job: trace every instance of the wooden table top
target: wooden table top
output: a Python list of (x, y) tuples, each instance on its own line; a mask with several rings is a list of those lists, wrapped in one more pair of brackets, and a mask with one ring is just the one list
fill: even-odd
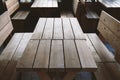
[(99, 2), (107, 8), (120, 8), (120, 0), (99, 0)]
[(83, 37), (81, 37), (81, 35), (83, 36), (83, 33), (78, 22), (76, 18), (40, 18), (33, 33), (33, 35), (26, 48), (23, 54), (23, 55), (19, 61), (17, 66), (17, 70), (43, 70), (58, 71), (75, 70), (90, 71), (94, 71), (98, 68), (97, 67), (91, 52), (89, 48), (86, 43), (86, 39)]
[(31, 7), (32, 8), (57, 8), (58, 6), (58, 1), (56, 0), (35, 0)]

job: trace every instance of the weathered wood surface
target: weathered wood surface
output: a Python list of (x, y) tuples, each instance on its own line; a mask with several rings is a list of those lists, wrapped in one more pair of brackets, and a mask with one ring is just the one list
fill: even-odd
[(10, 18), (7, 10), (5, 13), (4, 11), (4, 13), (0, 15), (0, 38), (1, 36), (0, 41), (0, 47), (2, 45), (7, 38), (11, 33), (13, 29), (12, 22), (11, 24)]
[(19, 7), (19, 1), (17, 0), (7, 0), (6, 2), (5, 0), (6, 6), (10, 15), (12, 15)]
[(81, 39), (85, 40), (85, 37), (83, 32), (79, 24), (79, 23), (76, 18), (40, 18), (33, 33), (32, 39)]
[(116, 55), (115, 53), (116, 57), (115, 55), (117, 61), (120, 63), (120, 58), (119, 60), (120, 56), (119, 57), (120, 53), (120, 45), (119, 47), (120, 43), (120, 21), (118, 21), (118, 20), (114, 18), (110, 15), (103, 11), (101, 16), (100, 19), (98, 26), (98, 30), (106, 40), (107, 41), (110, 43), (115, 50)]
[[(91, 54), (91, 52), (87, 46), (86, 41), (87, 40), (75, 40), (77, 41), (71, 40), (63, 40), (65, 41), (59, 40), (31, 40), (27, 46), (24, 52), (22, 57), (18, 63), (17, 68), (17, 70), (26, 70), (28, 69), (33, 70), (40, 69), (44, 70), (44, 69), (48, 71), (50, 70), (52, 71), (56, 70), (57, 71), (61, 70), (65, 71), (65, 69), (70, 70), (74, 70), (74, 69), (86, 71), (95, 71), (97, 68), (96, 64)], [(41, 57), (41, 58), (39, 57), (40, 55)], [(39, 61), (40, 59), (40, 63)], [(85, 49), (87, 50), (84, 50)]]

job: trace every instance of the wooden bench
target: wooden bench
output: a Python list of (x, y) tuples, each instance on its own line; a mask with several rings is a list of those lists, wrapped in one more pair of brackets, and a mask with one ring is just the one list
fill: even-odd
[[(119, 36), (120, 22), (108, 14), (106, 12), (102, 11), (98, 25), (98, 30), (100, 33), (105, 39), (105, 40), (109, 42), (115, 50), (115, 53), (114, 53), (113, 53), (109, 50), (107, 48), (101, 40), (95, 33), (89, 33), (84, 35), (86, 35), (87, 43), (92, 52), (93, 55), (95, 60), (96, 60), (97, 66), (98, 64), (98, 69), (94, 74), (96, 78), (96, 80), (120, 80), (120, 75), (119, 77), (120, 71), (120, 65), (118, 64), (120, 58), (119, 59), (120, 56), (117, 55), (119, 55), (119, 51), (120, 39), (118, 36)], [(117, 58), (116, 58), (118, 61), (118, 62), (116, 61), (114, 57), (115, 57), (116, 56)], [(115, 56), (113, 55), (115, 54)]]
[[(16, 67), (15, 69), (17, 62), (17, 60), (21, 57), (24, 50), (32, 34), (33, 33), (15, 33), (11, 39), (8, 44), (5, 48), (0, 55), (0, 79), (3, 80), (13, 80), (15, 77), (15, 71)], [(12, 32), (13, 30), (13, 28), (10, 18), (8, 11), (4, 12), (4, 13), (0, 15), (0, 46), (4, 44), (5, 41)]]
[[(6, 6), (10, 15), (12, 16), (12, 21), (15, 33), (16, 32), (24, 32), (24, 29), (26, 25), (25, 24), (28, 16), (30, 12), (31, 11), (23, 10), (19, 10), (20, 4), (19, 6), (19, 1), (17, 0), (8, 0), (4, 3), (6, 3)], [(16, 13), (16, 14), (15, 15), (15, 13)]]

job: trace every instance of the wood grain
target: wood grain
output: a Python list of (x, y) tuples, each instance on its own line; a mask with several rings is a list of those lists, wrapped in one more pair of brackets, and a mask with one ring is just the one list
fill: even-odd
[(43, 34), (44, 29), (46, 22), (46, 18), (40, 18), (38, 21), (34, 31), (32, 37), (32, 39), (41, 39)]
[(39, 40), (30, 40), (24, 52), (22, 57), (21, 58), (19, 62), (18, 60), (17, 69), (18, 70), (22, 68), (23, 70), (24, 68), (28, 69), (32, 69), (33, 64), (35, 56), (36, 56), (36, 51), (38, 46)]
[(54, 69), (59, 70), (63, 70), (64, 68), (64, 62), (63, 49), (63, 45), (62, 40), (52, 40), (51, 50), (50, 61), (49, 69), (52, 70), (56, 70)]
[(69, 19), (70, 18), (62, 18), (63, 27), (64, 35), (64, 39), (74, 39), (74, 36), (71, 26)]
[(73, 69), (71, 70), (76, 69), (77, 70), (78, 69), (79, 71), (81, 67), (79, 58), (77, 52), (76, 47), (74, 41), (75, 40), (64, 40), (64, 49), (65, 63), (65, 68), (69, 70), (69, 69)]
[(75, 39), (85, 39), (85, 37), (80, 25), (79, 24), (78, 20), (76, 19), (78, 18), (70, 18), (70, 20), (72, 27), (75, 37)]
[(46, 69), (47, 71), (49, 63), (49, 58), (50, 50), (51, 40), (41, 40), (40, 42), (36, 56), (33, 68), (42, 69)]
[(52, 39), (53, 33), (53, 27), (54, 29), (53, 25), (54, 19), (52, 18), (47, 18), (47, 19), (44, 31), (42, 39)]
[(91, 52), (87, 45), (85, 40), (75, 40), (78, 52), (79, 57), (81, 62), (81, 66), (83, 71), (85, 70), (86, 71), (93, 71), (97, 69), (97, 66)]
[(63, 39), (63, 34), (62, 23), (61, 18), (55, 18), (54, 23), (54, 32), (53, 39)]

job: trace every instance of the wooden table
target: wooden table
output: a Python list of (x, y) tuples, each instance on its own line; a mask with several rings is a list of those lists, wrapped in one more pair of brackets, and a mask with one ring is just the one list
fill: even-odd
[(56, 0), (35, 0), (31, 7), (31, 11), (33, 14), (34, 15), (41, 17), (59, 17), (60, 15), (59, 9), (58, 6), (58, 1)]
[(44, 80), (50, 80), (50, 78), (53, 78), (58, 75), (63, 79), (66, 80), (71, 80), (76, 74), (77, 73), (81, 71), (88, 71), (92, 72), (96, 71), (97, 67), (92, 55), (92, 54), (86, 43), (86, 40), (83, 33), (81, 28), (76, 18), (40, 18), (33, 33), (32, 37), (27, 46), (23, 54), (23, 55), (18, 63), (17, 68), (18, 71), (35, 71), (39, 73), (40, 77)]

